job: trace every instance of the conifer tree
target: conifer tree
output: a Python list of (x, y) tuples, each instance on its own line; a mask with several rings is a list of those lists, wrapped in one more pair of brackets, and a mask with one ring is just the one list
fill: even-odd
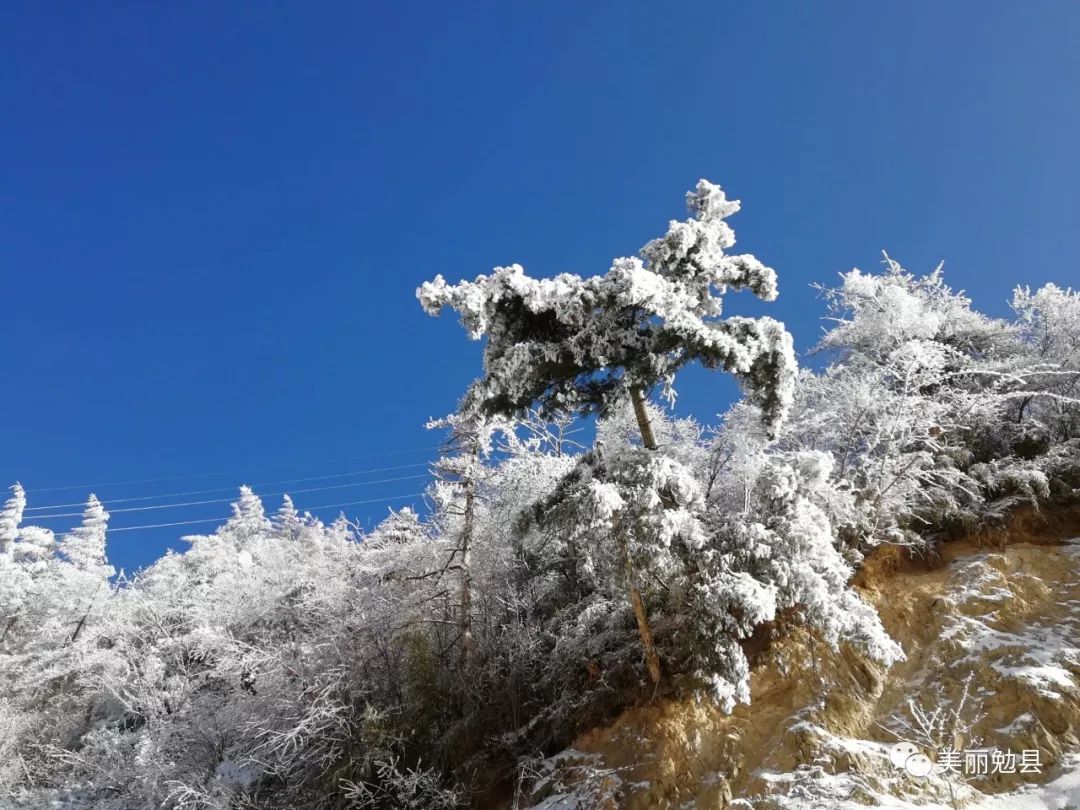
[(406, 544), (416, 542), (425, 537), (425, 528), (416, 512), (411, 507), (404, 507), (398, 510), (390, 510), (390, 514), (372, 530), (365, 539), (365, 544), (371, 546), (382, 547)]
[(82, 524), (61, 539), (59, 549), (66, 565), (63, 577), (76, 614), (75, 626), (69, 641), (72, 645), (78, 640), (96, 604), (108, 587), (108, 580), (115, 572), (106, 559), (106, 535), (109, 516), (96, 496), (91, 493), (84, 509)]
[(290, 496), (286, 494), (282, 498), (282, 503), (275, 515), (273, 521), (274, 527), (284, 536), (290, 539), (296, 539), (299, 535), (303, 525), (303, 521), (298, 513)]
[(11, 556), (14, 543), (18, 535), (18, 531), (26, 504), (25, 489), (17, 482), (11, 488), (12, 494), (0, 512), (0, 556)]
[(83, 513), (82, 524), (62, 538), (60, 544), (60, 551), (64, 559), (79, 571), (109, 577), (114, 570), (108, 565), (106, 557), (106, 535), (109, 516), (104, 507), (95, 495), (91, 494), (88, 499)]
[(241, 542), (264, 533), (271, 528), (271, 523), (266, 517), (264, 506), (261, 500), (250, 487), (245, 485), (240, 487), (240, 498), (232, 504), (233, 515), (224, 528)]
[[(519, 264), (496, 268), (492, 274), (450, 286), (441, 275), (419, 287), (417, 295), (426, 312), (435, 316), (447, 305), (457, 311), (471, 339), (487, 338), (484, 354), (484, 375), (470, 387), (462, 409), (488, 415), (516, 416), (537, 404), (542, 410), (603, 411), (630, 397), (637, 405), (660, 383), (671, 397), (676, 371), (693, 361), (732, 372), (745, 384), (750, 400), (759, 406), (770, 431), (780, 425), (792, 399), (795, 368), (791, 336), (780, 323), (770, 318), (723, 317), (722, 297), (727, 290), (748, 289), (766, 302), (777, 297), (776, 273), (751, 255), (729, 255), (724, 252), (734, 244), (734, 233), (724, 220), (740, 209), (738, 201), (728, 200), (720, 187), (702, 179), (686, 199), (693, 217), (683, 222), (672, 221), (665, 235), (646, 244), (639, 257), (616, 259), (606, 274), (588, 278), (564, 273), (552, 279), (531, 279)], [(652, 443), (644, 420), (641, 428), (647, 446)]]
[(14, 548), (26, 503), (25, 493), (20, 484), (16, 483), (11, 488), (12, 494), (0, 512), (0, 645), (6, 641), (17, 620), (28, 589), (29, 577), (24, 567), (18, 564), (14, 558)]
[[(674, 374), (691, 361), (732, 372), (744, 384), (749, 398), (760, 410), (766, 431), (776, 433), (792, 401), (796, 365), (790, 335), (779, 322), (769, 318), (723, 317), (722, 297), (728, 289), (747, 289), (766, 301), (777, 296), (776, 273), (751, 255), (726, 255), (736, 239), (725, 219), (740, 209), (719, 187), (703, 179), (686, 197), (691, 219), (671, 222), (665, 235), (644, 245), (639, 257), (616, 259), (606, 275), (586, 278), (570, 274), (539, 280), (528, 277), (520, 265), (497, 268), (491, 275), (449, 286), (441, 275), (417, 289), (418, 299), (429, 314), (436, 315), (447, 305), (458, 311), (471, 339), (488, 338), (484, 351), (484, 375), (469, 388), (460, 410), (465, 417), (515, 417), (537, 406), (542, 414), (559, 411), (608, 413), (621, 402), (631, 401), (645, 450), (658, 450), (645, 402), (651, 390), (661, 384), (668, 399), (674, 399)], [(611, 534), (618, 552), (651, 679), (660, 681), (659, 660), (620, 510), (610, 513)], [(666, 507), (676, 506), (668, 495), (659, 493)]]

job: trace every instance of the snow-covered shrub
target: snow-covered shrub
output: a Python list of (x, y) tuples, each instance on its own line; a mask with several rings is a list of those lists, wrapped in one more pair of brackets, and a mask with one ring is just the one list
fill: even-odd
[(1057, 442), (1065, 442), (1080, 437), (1080, 292), (1061, 288), (1051, 282), (1033, 293), (1028, 287), (1016, 288), (1012, 305), (1018, 317), (1023, 337), (1031, 353), (1041, 362), (1036, 380), (1042, 396), (1023, 397), (1019, 400), (1020, 416), (1028, 416), (1042, 425), (1047, 435)]
[[(840, 287), (824, 291), (834, 314), (833, 325), (817, 346), (834, 360), (822, 373), (804, 371), (797, 386), (793, 413), (777, 443), (783, 449), (820, 449), (834, 456), (838, 484), (847, 487), (854, 500), (829, 514), (841, 534), (860, 545), (888, 542), (920, 545), (928, 535), (955, 525), (977, 526), (988, 514), (983, 505), (1000, 497), (1006, 488), (1036, 498), (1048, 488), (1031, 476), (1030, 461), (1049, 451), (1049, 430), (1040, 416), (1048, 409), (1064, 413), (1068, 406), (1065, 388), (1078, 379), (1051, 347), (1068, 343), (1067, 330), (1055, 341), (1041, 343), (1032, 336), (1038, 328), (989, 318), (974, 311), (968, 298), (946, 286), (940, 267), (926, 277), (918, 278), (887, 257), (885, 273), (873, 276), (856, 270), (843, 274)], [(1033, 324), (1040, 322), (1035, 297), (1018, 292), (1014, 305)], [(1061, 311), (1060, 295), (1048, 295)], [(1069, 322), (1060, 313), (1055, 322)]]

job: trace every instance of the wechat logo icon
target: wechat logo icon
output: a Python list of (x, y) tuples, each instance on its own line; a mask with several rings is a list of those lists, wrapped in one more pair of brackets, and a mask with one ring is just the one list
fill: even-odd
[(934, 766), (932, 761), (913, 744), (909, 742), (899, 742), (890, 748), (889, 757), (895, 768), (905, 770), (908, 774), (918, 777), (927, 777), (933, 770)]

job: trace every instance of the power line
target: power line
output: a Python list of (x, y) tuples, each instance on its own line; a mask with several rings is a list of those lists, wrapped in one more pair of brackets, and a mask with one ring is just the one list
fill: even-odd
[(152, 478), (91, 484), (80, 484), (55, 487), (35, 488), (27, 493), (52, 492), (76, 489), (93, 489), (112, 486), (119, 486), (170, 481), (202, 479), (227, 475), (238, 475), (246, 473), (320, 464), (340, 463), (387, 456), (401, 455), (414, 452), (429, 451), (438, 449), (438, 444), (429, 446), (376, 453), (346, 458), (328, 460), (317, 462), (303, 462), (265, 467), (247, 468), (238, 470), (190, 475)]
[[(428, 466), (429, 462), (420, 462), (411, 464), (369, 469), (343, 473), (257, 483), (249, 486), (256, 487), (271, 486), (347, 477), (356, 475), (379, 472), (392, 471)], [(218, 488), (122, 498), (108, 498), (108, 504), (133, 502), (185, 496), (207, 494), (234, 490), (235, 486), (224, 486)], [(86, 505), (84, 501), (66, 503), (43, 506), (27, 507), (23, 513), (70, 507), (78, 507)], [(54, 515), (43, 515), (40, 517), (49, 517)]]
[[(426, 479), (430, 474), (403, 476), (342, 484), (278, 492), (267, 493), (259, 497), (268, 497), (324, 491), (409, 480)], [(235, 500), (235, 495), (227, 498), (213, 499), (135, 507), (122, 508), (113, 510), (106, 507), (110, 514), (115, 514), (177, 508), (222, 503), (229, 503)], [(71, 512), (30, 516), (35, 520), (75, 517), (81, 517), (83, 512)]]
[[(138, 530), (210, 523), (222, 523), (229, 518), (207, 518), (209, 519), (192, 520), (167, 523), (115, 528), (108, 528), (108, 533), (112, 533)], [(338, 508), (350, 506), (399, 500), (424, 496), (423, 491), (404, 495), (394, 496), (311, 507), (303, 511), (308, 512), (331, 508)]]

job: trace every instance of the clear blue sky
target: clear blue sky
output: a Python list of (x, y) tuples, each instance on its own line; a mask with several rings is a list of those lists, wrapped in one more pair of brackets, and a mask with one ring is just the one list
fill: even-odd
[[(948, 278), (988, 311), (1001, 314), (1014, 283), (1077, 283), (1080, 210), (1080, 3), (1039, 2), (651, 3), (127, 3), (4, 3), (0, 13), (0, 273), (4, 348), (0, 480), (24, 482), (34, 506), (82, 499), (88, 490), (39, 491), (51, 487), (244, 470), (244, 474), (95, 488), (103, 500), (416, 463), (431, 457), (423, 451), (334, 463), (327, 461), (432, 446), (423, 422), (449, 411), (479, 368), (480, 347), (467, 341), (452, 317), (429, 319), (414, 301), (414, 287), (439, 271), (453, 280), (518, 260), (533, 274), (603, 272), (613, 256), (630, 254), (682, 212), (683, 192), (704, 175), (745, 203), (734, 224), (743, 250), (754, 252), (781, 274), (781, 299), (768, 310), (789, 324), (802, 351), (814, 342), (823, 309), (808, 287), (854, 265), (876, 268), (882, 248), (918, 271), (945, 258)], [(728, 405), (733, 387), (716, 376), (690, 372), (683, 383), (679, 410), (709, 419)], [(184, 530), (114, 533), (109, 556), (128, 569), (151, 560)], [(405, 481), (297, 495), (299, 507), (415, 492), (424, 482)], [(224, 515), (225, 504), (113, 515), (115, 527)], [(386, 512), (378, 503), (346, 510), (368, 522)], [(762, 311), (732, 298), (728, 311)], [(417, 469), (367, 475), (367, 479), (415, 474)]]

